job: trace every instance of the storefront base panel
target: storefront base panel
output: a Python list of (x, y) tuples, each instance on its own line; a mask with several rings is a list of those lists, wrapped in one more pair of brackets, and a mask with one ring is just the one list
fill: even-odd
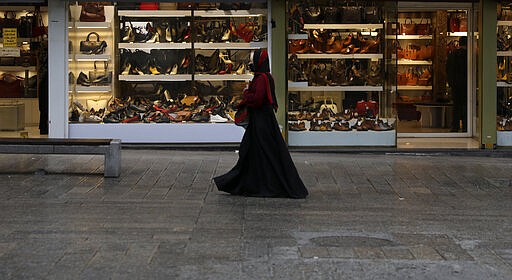
[(396, 146), (396, 130), (391, 130), (389, 131), (352, 131), (348, 132), (338, 131), (330, 131), (322, 132), (316, 131), (312, 132), (308, 131), (297, 132), (293, 131), (289, 131), (289, 145), (292, 146)]
[(120, 139), (124, 143), (239, 143), (244, 133), (244, 129), (231, 123), (202, 123), (186, 124), (176, 123), (147, 124), (143, 123), (133, 124), (96, 124), (78, 123), (76, 124), (69, 124), (69, 138), (105, 138)]
[(512, 131), (497, 131), (497, 146), (512, 146)]

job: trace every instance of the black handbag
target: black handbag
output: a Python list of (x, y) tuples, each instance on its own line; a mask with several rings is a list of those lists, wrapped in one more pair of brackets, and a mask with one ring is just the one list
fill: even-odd
[(94, 70), (89, 71), (89, 79), (92, 84), (99, 85), (109, 85), (112, 81), (112, 71), (108, 71), (108, 62), (104, 61), (103, 64), (103, 69), (98, 69), (96, 63), (96, 61), (94, 61)]
[[(106, 41), (100, 40), (100, 37), (98, 33), (94, 32), (90, 32), (87, 36), (85, 41), (80, 41), (80, 52), (86, 54), (103, 54), (107, 45)], [(91, 41), (90, 39), (91, 35), (95, 35), (96, 37), (96, 41)]]
[(315, 24), (322, 23), (324, 18), (323, 12), (321, 7), (317, 6), (310, 6), (305, 8), (304, 7), (303, 17), (304, 23), (311, 24)]
[(374, 1), (371, 1), (367, 2), (364, 8), (364, 19), (366, 23), (374, 24), (375, 23), (380, 23), (382, 22), (381, 17), (381, 13), (380, 9), (376, 4)]
[(340, 11), (336, 5), (335, 1), (331, 0), (330, 0), (328, 4), (328, 6), (323, 9), (324, 15), (324, 23), (339, 23), (340, 21)]
[(20, 23), (18, 29), (18, 36), (23, 38), (27, 38), (32, 37), (32, 31), (33, 17), (28, 15), (20, 17)]
[(356, 2), (354, 1), (348, 1), (347, 0), (346, 5), (340, 7), (342, 16), (342, 22), (345, 23), (352, 24), (361, 23), (363, 22), (362, 17), (363, 19), (363, 7)]

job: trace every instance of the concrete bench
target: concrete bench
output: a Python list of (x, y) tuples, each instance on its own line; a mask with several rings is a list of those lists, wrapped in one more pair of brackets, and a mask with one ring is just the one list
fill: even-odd
[(0, 138), (0, 153), (11, 154), (104, 154), (104, 177), (119, 177), (121, 169), (121, 141), (117, 139), (72, 139), (50, 138)]

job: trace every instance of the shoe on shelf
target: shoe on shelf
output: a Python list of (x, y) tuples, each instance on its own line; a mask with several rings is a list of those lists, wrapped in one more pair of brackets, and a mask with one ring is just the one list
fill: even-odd
[(210, 122), (215, 123), (223, 123), (228, 122), (228, 119), (221, 116), (217, 114), (211, 114), (210, 118)]

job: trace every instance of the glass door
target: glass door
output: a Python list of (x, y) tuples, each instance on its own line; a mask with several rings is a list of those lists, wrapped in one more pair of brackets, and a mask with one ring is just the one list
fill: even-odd
[(473, 21), (472, 4), (450, 3), (437, 3), (433, 5), (428, 3), (418, 6), (418, 3), (400, 3), (398, 15), (399, 29), (397, 39), (397, 88), (394, 106), (397, 116), (397, 132), (399, 137), (469, 137), (473, 135), (472, 115), (475, 111), (471, 108), (476, 101), (476, 87), (474, 83), (476, 76), (476, 67), (471, 67), (477, 62), (472, 50), (476, 49), (476, 44), (473, 40)]

